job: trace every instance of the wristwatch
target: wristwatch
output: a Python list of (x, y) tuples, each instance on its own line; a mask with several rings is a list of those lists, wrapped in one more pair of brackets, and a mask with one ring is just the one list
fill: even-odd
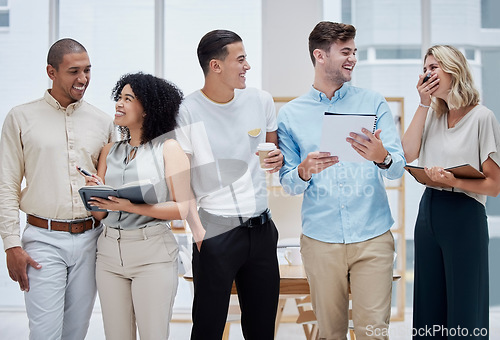
[(378, 167), (382, 169), (388, 169), (392, 164), (392, 157), (390, 153), (388, 152), (382, 163), (378, 163), (374, 162), (374, 164)]

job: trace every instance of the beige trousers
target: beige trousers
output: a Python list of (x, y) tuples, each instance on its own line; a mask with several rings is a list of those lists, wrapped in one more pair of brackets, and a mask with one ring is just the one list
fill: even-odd
[(394, 251), (394, 241), (392, 233), (389, 231), (377, 237), (363, 242), (348, 244), (335, 244), (318, 241), (303, 235), (301, 237), (301, 251), (305, 269), (311, 289), (311, 298), (313, 307), (318, 323), (320, 339), (331, 340), (345, 339), (348, 331), (348, 316), (349, 300), (348, 296), (349, 278), (352, 295), (352, 309), (355, 334), (358, 340), (369, 339), (388, 339), (388, 329), (390, 316)]
[(178, 267), (177, 262), (178, 246), (174, 236), (165, 224), (134, 230), (119, 230), (106, 227), (98, 240), (97, 251), (96, 279), (103, 317), (106, 340), (135, 340), (138, 327), (140, 340), (167, 340), (169, 331), (169, 324), (172, 314), (172, 308), (178, 285)]

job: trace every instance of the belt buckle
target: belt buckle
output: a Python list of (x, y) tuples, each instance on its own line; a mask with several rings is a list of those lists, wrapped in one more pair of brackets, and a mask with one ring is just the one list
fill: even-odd
[(262, 214), (248, 219), (248, 227), (251, 227), (263, 225), (265, 222), (266, 217), (265, 213)]
[[(81, 222), (76, 222), (79, 220), (72, 220), (67, 224), (69, 225), (68, 230), (69, 233), (72, 234), (79, 234), (85, 232), (85, 220), (84, 220)], [(82, 230), (78, 232), (73, 232), (72, 227), (73, 224), (77, 224), (78, 223), (82, 223)]]
[(70, 220), (72, 221), (68, 222), (68, 232), (71, 234), (76, 234), (78, 233), (74, 233), (72, 229), (72, 226), (74, 222), (74, 220)]
[(247, 220), (247, 225), (250, 229), (251, 228), (255, 226), (260, 224), (257, 224), (260, 222), (259, 217), (260, 216), (255, 216), (257, 217), (252, 217)]

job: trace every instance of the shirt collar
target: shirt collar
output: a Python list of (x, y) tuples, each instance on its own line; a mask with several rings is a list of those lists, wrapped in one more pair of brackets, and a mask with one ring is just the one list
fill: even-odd
[[(316, 89), (312, 86), (311, 87), (310, 94), (311, 96), (314, 100), (319, 102), (326, 101), (330, 102), (330, 101), (326, 95), (322, 92)], [(346, 94), (350, 86), (348, 83), (344, 83), (341, 88), (337, 90), (331, 100), (331, 102), (334, 102), (338, 100), (343, 98)]]
[(77, 108), (81, 106), (82, 102), (82, 100), (80, 100), (70, 104), (67, 108), (64, 108), (50, 93), (50, 89), (47, 89), (44, 94), (44, 98), (48, 104), (58, 110), (67, 110), (68, 112), (72, 112), (76, 110)]

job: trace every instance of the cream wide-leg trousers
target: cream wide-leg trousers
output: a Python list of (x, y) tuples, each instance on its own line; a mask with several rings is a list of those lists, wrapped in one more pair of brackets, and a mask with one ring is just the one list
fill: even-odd
[(169, 228), (164, 223), (135, 230), (121, 230), (105, 227), (98, 240), (96, 273), (97, 285), (103, 317), (106, 340), (134, 340), (138, 329), (141, 340), (159, 340), (168, 338), (170, 321), (172, 316), (172, 308), (177, 290), (178, 280), (178, 246), (174, 236)]

